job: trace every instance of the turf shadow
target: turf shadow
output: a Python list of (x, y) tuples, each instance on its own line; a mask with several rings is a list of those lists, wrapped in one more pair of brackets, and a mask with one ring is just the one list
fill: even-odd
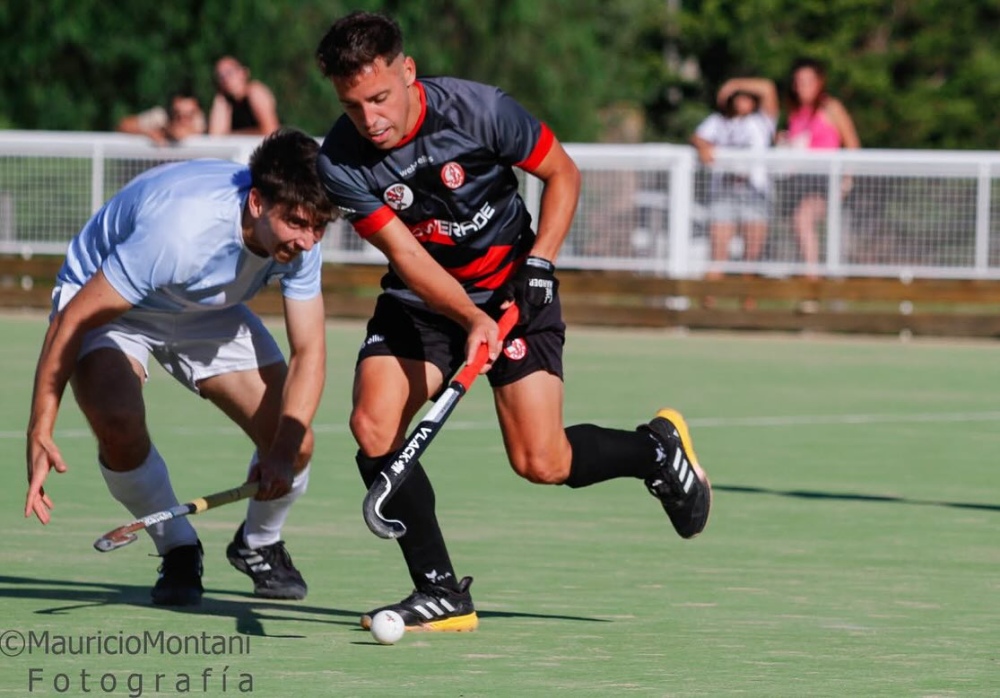
[(609, 622), (613, 622), (608, 619), (567, 615), (551, 614), (543, 614), (525, 613), (501, 611), (486, 611), (477, 609), (477, 615), (481, 618), (532, 618), (548, 620), (562, 620), (584, 622), (596, 622), (600, 623)]
[(934, 506), (976, 510), (1000, 512), (1000, 504), (994, 504), (940, 501), (915, 499), (883, 495), (873, 495), (857, 493), (844, 493), (802, 490), (779, 490), (759, 487), (719, 485), (713, 484), (713, 490), (749, 494), (761, 494), (819, 500), (838, 500), (901, 504), (920, 506)]
[[(0, 575), (0, 598), (33, 599), (61, 604), (34, 610), (37, 615), (59, 615), (85, 608), (105, 606), (133, 606), (195, 616), (213, 616), (233, 619), (238, 633), (249, 635), (291, 638), (305, 637), (301, 635), (279, 635), (267, 633), (264, 628), (264, 621), (289, 621), (347, 625), (356, 625), (360, 612), (352, 610), (307, 606), (294, 601), (284, 602), (260, 599), (245, 593), (219, 589), (207, 589), (201, 605), (194, 607), (175, 607), (153, 606), (149, 600), (149, 586), (107, 583), (100, 583)], [(213, 594), (245, 596), (245, 600), (221, 599)], [(334, 616), (341, 619), (330, 619), (325, 617)]]
[[(173, 607), (153, 606), (149, 599), (149, 586), (0, 575), (0, 598), (34, 599), (59, 604), (36, 609), (34, 613), (42, 615), (61, 615), (80, 609), (105, 606), (131, 606), (187, 615), (232, 618), (235, 623), (235, 632), (247, 635), (286, 638), (300, 638), (305, 636), (267, 633), (263, 621), (290, 621), (357, 626), (360, 611), (302, 605), (297, 602), (269, 601), (257, 598), (246, 592), (211, 588), (207, 589), (201, 605), (194, 607)], [(607, 619), (570, 615), (478, 610), (479, 618), (560, 620), (579, 622), (612, 622)], [(215, 594), (243, 597), (243, 600), (217, 598)]]

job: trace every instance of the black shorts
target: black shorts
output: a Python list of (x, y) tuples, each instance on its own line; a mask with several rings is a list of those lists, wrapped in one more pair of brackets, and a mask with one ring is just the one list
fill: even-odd
[(825, 198), (829, 190), (829, 176), (820, 174), (795, 175), (790, 178), (790, 189), (801, 199), (808, 195), (821, 195)]
[[(464, 364), (466, 333), (461, 326), (444, 316), (425, 309), (413, 307), (384, 292), (377, 300), (374, 313), (367, 325), (366, 337), (358, 356), (358, 363), (369, 356), (391, 356), (429, 362), (439, 368), (447, 381)], [(493, 387), (508, 385), (534, 372), (545, 371), (563, 379), (562, 351), (565, 339), (565, 327), (557, 294), (555, 301), (539, 312), (528, 324), (515, 327), (504, 342), (504, 350), (486, 376)]]

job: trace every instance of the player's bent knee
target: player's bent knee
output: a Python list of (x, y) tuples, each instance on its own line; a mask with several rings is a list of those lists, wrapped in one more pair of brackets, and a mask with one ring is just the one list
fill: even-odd
[(133, 470), (143, 464), (149, 455), (152, 444), (144, 429), (136, 432), (113, 434), (108, 438), (101, 434), (97, 434), (98, 449), (100, 461), (107, 469), (117, 472), (125, 472)]
[(551, 485), (562, 484), (569, 476), (570, 472), (569, 463), (564, 464), (556, 463), (552, 458), (528, 456), (511, 460), (511, 464), (515, 472), (523, 478), (535, 484), (546, 484)]
[(105, 411), (97, 415), (88, 415), (88, 420), (98, 442), (103, 458), (115, 464), (122, 464), (126, 470), (136, 466), (145, 458), (150, 446), (150, 440), (144, 420), (136, 415), (118, 411)]
[(394, 440), (396, 436), (395, 430), (386, 426), (363, 411), (355, 409), (350, 418), (349, 425), (356, 442), (364, 453), (371, 454), (383, 454), (392, 450)]
[(133, 439), (138, 435), (145, 435), (146, 431), (145, 419), (142, 412), (126, 409), (110, 408), (84, 410), (91, 427), (98, 439), (112, 441)]

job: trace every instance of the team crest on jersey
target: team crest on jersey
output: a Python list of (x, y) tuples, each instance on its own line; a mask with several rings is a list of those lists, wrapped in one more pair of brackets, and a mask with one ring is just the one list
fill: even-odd
[(449, 188), (454, 190), (462, 186), (465, 181), (465, 172), (461, 165), (453, 161), (445, 164), (441, 170), (441, 178), (444, 184)]
[(383, 199), (388, 206), (397, 211), (406, 209), (412, 205), (414, 198), (412, 190), (406, 185), (402, 183), (397, 183), (387, 188), (383, 195)]
[(513, 361), (518, 361), (524, 358), (528, 354), (528, 349), (526, 343), (523, 338), (515, 338), (507, 342), (503, 351), (508, 358)]

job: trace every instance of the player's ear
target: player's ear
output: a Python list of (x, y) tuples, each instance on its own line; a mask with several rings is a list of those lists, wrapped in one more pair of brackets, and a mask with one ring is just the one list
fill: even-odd
[(247, 203), (248, 210), (253, 218), (258, 218), (262, 216), (264, 208), (264, 199), (260, 191), (255, 187), (252, 186), (248, 194)]
[(413, 84), (416, 78), (416, 68), (414, 59), (409, 56), (404, 56), (403, 67), (405, 83), (407, 87)]

